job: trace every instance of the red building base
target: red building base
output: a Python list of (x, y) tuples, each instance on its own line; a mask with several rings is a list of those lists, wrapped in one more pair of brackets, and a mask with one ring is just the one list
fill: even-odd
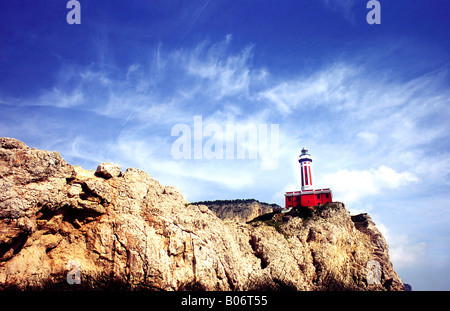
[(328, 188), (326, 189), (308, 190), (304, 191), (288, 192), (285, 193), (285, 208), (295, 207), (302, 206), (307, 207), (312, 206), (316, 206), (320, 204), (324, 204), (332, 202), (332, 191)]

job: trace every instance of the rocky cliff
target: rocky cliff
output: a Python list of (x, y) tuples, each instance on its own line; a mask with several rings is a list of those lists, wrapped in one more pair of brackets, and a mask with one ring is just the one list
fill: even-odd
[[(132, 167), (122, 172), (117, 165), (104, 163), (99, 166), (96, 172), (67, 164), (58, 153), (32, 149), (16, 139), (0, 138), (0, 289), (84, 289), (215, 290), (403, 290), (402, 283), (389, 261), (387, 244), (367, 214), (351, 217), (342, 203), (333, 203), (315, 210), (304, 211), (294, 210), (287, 213), (273, 213), (249, 223), (232, 220), (221, 220), (204, 205), (189, 204), (175, 188), (163, 186), (146, 173)], [(367, 264), (375, 261), (379, 263), (378, 271)]]

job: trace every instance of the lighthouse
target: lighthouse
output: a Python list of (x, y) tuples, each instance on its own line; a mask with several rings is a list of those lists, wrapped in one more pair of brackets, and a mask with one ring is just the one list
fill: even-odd
[(300, 164), (301, 186), (301, 190), (303, 191), (308, 190), (312, 190), (313, 189), (312, 182), (312, 175), (311, 170), (312, 162), (312, 158), (307, 149), (305, 148), (301, 149), (301, 154), (298, 161)]
[(312, 158), (307, 149), (303, 148), (299, 157), (298, 161), (300, 165), (301, 191), (285, 192), (285, 207), (288, 208), (301, 206), (305, 207), (309, 207), (327, 203), (332, 202), (332, 192), (330, 188), (320, 189), (314, 189), (313, 185), (312, 176)]

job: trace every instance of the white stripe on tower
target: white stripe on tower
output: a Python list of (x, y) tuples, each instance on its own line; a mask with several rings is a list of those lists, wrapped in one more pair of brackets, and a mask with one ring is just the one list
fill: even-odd
[(302, 189), (303, 191), (303, 187), (305, 186), (305, 174), (303, 172), (303, 167), (304, 166), (300, 165), (300, 176), (302, 179)]

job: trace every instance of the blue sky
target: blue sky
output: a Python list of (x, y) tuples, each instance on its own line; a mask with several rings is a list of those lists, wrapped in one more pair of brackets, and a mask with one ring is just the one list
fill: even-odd
[[(68, 163), (94, 170), (99, 163), (108, 161), (120, 164), (123, 170), (130, 166), (143, 169), (165, 185), (176, 185), (189, 201), (220, 199), (251, 198), (283, 205), (284, 192), (299, 189), (298, 156), (303, 145), (309, 149), (314, 161), (313, 181), (317, 187), (331, 187), (336, 200), (343, 201), (352, 213), (368, 212), (387, 238), (394, 267), (403, 279), (417, 290), (450, 289), (450, 234), (448, 209), (450, 180), (450, 87), (450, 2), (443, 0), (381, 1), (381, 25), (368, 25), (366, 0), (268, 1), (195, 1), (119, 1), (81, 0), (81, 25), (68, 25), (66, 1), (30, 1), (19, 0), (0, 3), (0, 135), (20, 139), (32, 147), (59, 151)], [(227, 125), (238, 125), (243, 131), (264, 125), (279, 124), (277, 157), (270, 169), (261, 169), (262, 157), (238, 159), (174, 159), (171, 149), (177, 137), (170, 134), (175, 124), (184, 124), (194, 132), (194, 116), (202, 116), (203, 128), (210, 125), (225, 131)], [(214, 136), (225, 145), (230, 140), (222, 134)], [(247, 152), (261, 146), (248, 141)]]

